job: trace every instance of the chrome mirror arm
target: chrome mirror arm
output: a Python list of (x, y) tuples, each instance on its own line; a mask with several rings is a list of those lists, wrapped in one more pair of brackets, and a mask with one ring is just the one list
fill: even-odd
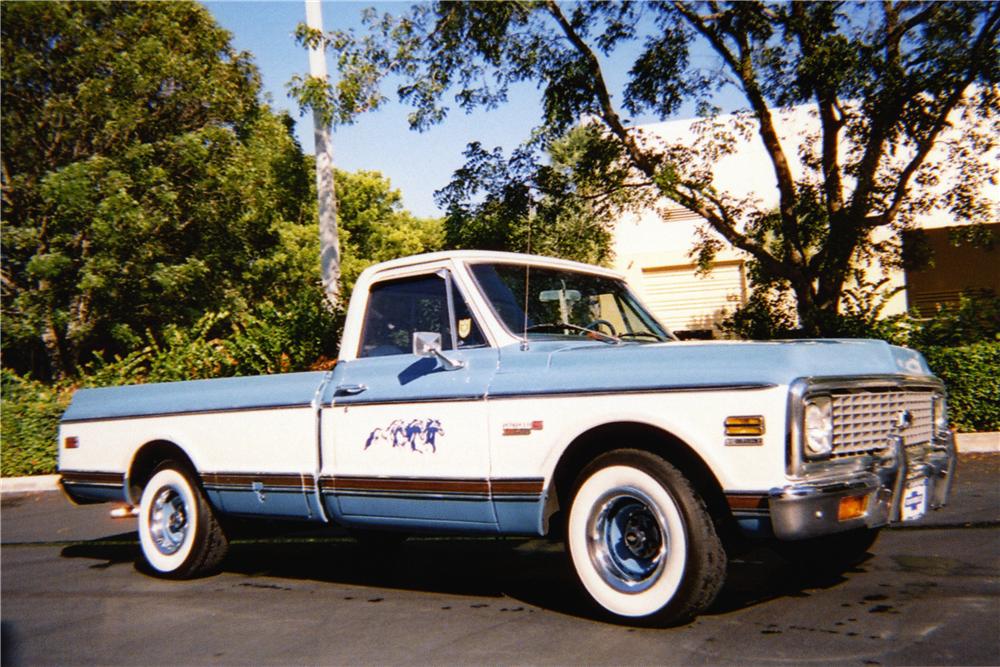
[(434, 332), (413, 332), (413, 338), (412, 347), (414, 355), (425, 358), (433, 357), (439, 360), (443, 366), (445, 370), (458, 370), (464, 368), (466, 364), (463, 360), (453, 360), (444, 355), (441, 349), (441, 334)]

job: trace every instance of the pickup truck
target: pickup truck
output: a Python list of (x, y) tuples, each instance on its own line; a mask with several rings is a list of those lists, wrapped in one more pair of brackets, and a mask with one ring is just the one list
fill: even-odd
[(562, 537), (580, 584), (600, 612), (632, 622), (675, 624), (692, 618), (711, 604), (725, 581), (729, 550), (751, 538), (769, 539), (806, 559), (852, 558), (867, 552), (882, 526), (916, 519), (947, 501), (957, 459), (946, 415), (945, 390), (918, 352), (873, 340), (717, 341), (680, 342), (651, 315), (620, 275), (598, 267), (548, 258), (480, 250), (419, 255), (374, 265), (359, 277), (347, 312), (338, 363), (328, 371), (78, 390), (60, 424), (59, 463), (64, 491), (77, 502), (119, 501), (137, 518), (141, 551), (153, 575), (186, 579), (219, 570), (228, 546), (227, 530), (234, 519), (288, 519), (376, 535), (423, 533), (546, 536)]

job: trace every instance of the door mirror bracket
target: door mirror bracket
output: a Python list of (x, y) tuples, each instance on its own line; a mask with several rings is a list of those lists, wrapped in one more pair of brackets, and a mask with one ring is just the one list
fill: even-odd
[(424, 358), (435, 357), (443, 364), (445, 370), (457, 370), (465, 367), (465, 362), (461, 360), (453, 360), (444, 355), (442, 351), (442, 337), (440, 333), (432, 332), (413, 332), (412, 349), (414, 355)]

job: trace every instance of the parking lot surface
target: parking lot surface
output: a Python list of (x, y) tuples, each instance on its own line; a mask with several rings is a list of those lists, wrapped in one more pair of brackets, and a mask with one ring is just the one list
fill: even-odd
[(884, 531), (868, 559), (841, 575), (817, 577), (762, 547), (731, 563), (728, 583), (713, 608), (692, 623), (678, 628), (650, 629), (611, 624), (594, 616), (577, 590), (562, 545), (542, 539), (412, 539), (385, 553), (364, 548), (343, 535), (306, 535), (238, 540), (218, 576), (172, 583), (142, 574), (133, 522), (109, 519), (107, 505), (73, 507), (58, 493), (7, 495), (2, 498), (2, 659), (4, 665), (127, 664), (426, 664), (893, 665), (1000, 665), (1000, 454), (963, 455), (952, 505), (915, 523)]

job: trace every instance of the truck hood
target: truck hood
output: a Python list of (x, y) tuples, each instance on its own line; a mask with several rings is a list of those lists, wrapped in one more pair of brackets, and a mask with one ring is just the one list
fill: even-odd
[(517, 371), (533, 368), (532, 386), (527, 392), (606, 391), (683, 387), (700, 388), (738, 386), (786, 385), (802, 377), (873, 376), (893, 375), (910, 377), (933, 376), (924, 359), (917, 351), (874, 340), (842, 339), (819, 339), (800, 341), (743, 342), (684, 342), (614, 345), (588, 341), (569, 345), (551, 342), (533, 343), (530, 351), (504, 350), (501, 368), (491, 388), (490, 394), (525, 393), (524, 376)]

